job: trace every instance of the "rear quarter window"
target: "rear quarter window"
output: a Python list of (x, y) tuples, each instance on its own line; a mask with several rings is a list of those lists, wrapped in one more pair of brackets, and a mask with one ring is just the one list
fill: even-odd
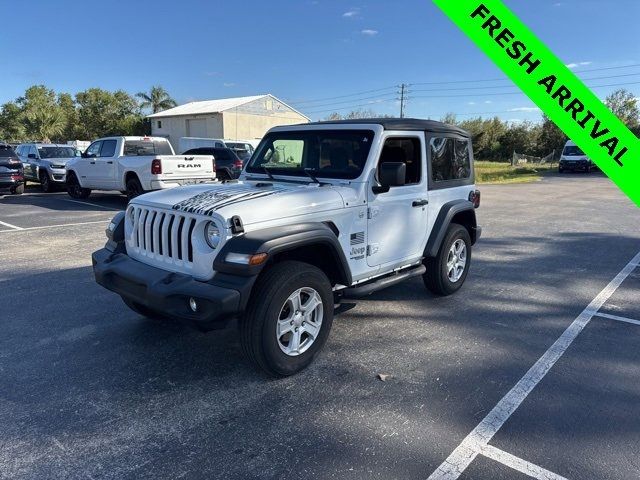
[(169, 143), (167, 140), (126, 140), (124, 147), (124, 156), (142, 156), (165, 155), (173, 155), (173, 152)]
[(430, 165), (431, 169), (430, 180), (433, 186), (442, 188), (452, 186), (472, 184), (471, 149), (470, 140), (450, 137), (434, 137), (430, 139)]

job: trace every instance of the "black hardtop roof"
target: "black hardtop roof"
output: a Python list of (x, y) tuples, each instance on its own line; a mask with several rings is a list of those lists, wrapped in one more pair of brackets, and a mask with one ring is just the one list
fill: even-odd
[(366, 119), (358, 119), (342, 120), (314, 122), (306, 125), (328, 125), (361, 124), (365, 125), (369, 124), (376, 125), (380, 125), (386, 130), (423, 131), (437, 133), (451, 133), (467, 137), (472, 137), (469, 133), (459, 127), (432, 120), (405, 118), (368, 118)]

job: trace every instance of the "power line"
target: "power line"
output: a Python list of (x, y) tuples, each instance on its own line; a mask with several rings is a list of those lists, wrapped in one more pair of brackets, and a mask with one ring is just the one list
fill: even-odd
[[(413, 90), (413, 92), (427, 92), (448, 91), (452, 91), (483, 90), (492, 89), (509, 88), (509, 85), (501, 85), (497, 86), (475, 87), (446, 88), (428, 89), (423, 89)], [(640, 72), (636, 73), (626, 74), (619, 75), (609, 76), (602, 76), (596, 77), (586, 78), (580, 79), (583, 81), (587, 81), (603, 79), (611, 79), (616, 78), (636, 76), (640, 75)]]
[(350, 97), (360, 96), (365, 94), (383, 91), (388, 90), (395, 90), (397, 86), (393, 86), (380, 88), (378, 89), (368, 90), (355, 93), (331, 97), (327, 97), (318, 99), (311, 100), (291, 101), (285, 102), (294, 105), (299, 105), (309, 103), (313, 103), (320, 102), (328, 100), (339, 99)]
[[(355, 109), (365, 107), (372, 107), (372, 106), (399, 100), (395, 97), (394, 99), (380, 100), (377, 102), (369, 102), (364, 104), (352, 105), (341, 107), (315, 111), (311, 111), (305, 112), (309, 115), (319, 114), (323, 113), (334, 112), (351, 109)], [(447, 95), (443, 96), (439, 95), (426, 95), (411, 97), (414, 98), (452, 98), (476, 96), (479, 94), (467, 94)], [(601, 88), (622, 86), (631, 85), (638, 85), (640, 82), (626, 82), (624, 83), (619, 83), (600, 85), (594, 85), (588, 88)], [(508, 111), (490, 112), (482, 112), (462, 113), (456, 115), (478, 115), (498, 113), (517, 113), (512, 110), (506, 110)], [(501, 93), (493, 93), (481, 94), (487, 96), (521, 95), (525, 94), (521, 92), (505, 92)]]
[[(363, 91), (361, 92), (313, 100), (307, 100), (296, 103), (290, 102), (298, 108), (309, 108), (314, 109), (339, 105), (343, 105), (353, 102), (358, 102), (366, 100), (374, 100), (383, 99), (395, 94), (389, 90), (396, 88), (396, 94), (402, 96), (397, 90), (399, 87), (387, 87)], [(486, 90), (493, 89), (510, 88), (510, 85), (492, 85), (484, 87), (465, 87), (411, 90), (415, 92), (464, 91)], [(454, 84), (465, 83), (472, 83), (490, 81), (509, 81), (508, 77), (501, 79), (469, 80), (462, 81), (417, 83), (411, 84), (412, 86), (419, 85)], [(628, 77), (640, 75), (640, 72), (634, 73), (591, 77), (582, 79), (584, 81), (603, 79)], [(629, 68), (635, 66), (640, 66), (640, 64), (621, 67), (611, 67), (600, 69), (585, 70), (579, 73), (594, 71), (608, 70), (622, 68)], [(379, 95), (362, 97), (362, 95), (376, 92), (386, 92)], [(327, 100), (349, 98), (349, 99), (335, 102), (319, 103)], [(406, 92), (403, 111), (406, 110)], [(406, 89), (410, 85), (404, 84)], [(494, 95), (486, 93), (485, 95)], [(422, 96), (421, 98), (430, 98)], [(350, 98), (352, 97), (361, 97), (359, 98)]]
[(391, 93), (387, 93), (379, 95), (372, 96), (352, 99), (315, 105), (309, 106), (305, 108), (313, 109), (318, 108), (335, 105), (343, 105), (348, 103), (357, 102), (365, 100), (375, 100), (391, 96), (395, 97), (397, 93), (393, 92)]
[(385, 103), (392, 102), (396, 102), (397, 98), (395, 97), (390, 99), (377, 101), (378, 102), (370, 102), (362, 104), (354, 105), (350, 105), (343, 107), (333, 108), (324, 110), (314, 111), (309, 111), (305, 113), (308, 115), (323, 113), (327, 113), (334, 112), (351, 109), (356, 109), (366, 107), (371, 107)]
[[(469, 83), (490, 82), (507, 80), (509, 78), (501, 77), (499, 78), (487, 79), (465, 80), (452, 81), (432, 82), (413, 82), (412, 85), (435, 85), (458, 84)], [(640, 66), (640, 64), (632, 64), (624, 66), (612, 67), (593, 69), (580, 70), (573, 73), (577, 74), (582, 73), (586, 73), (598, 71), (605, 71), (609, 70), (631, 68)]]
[[(459, 94), (447, 95), (428, 95), (416, 96), (412, 98), (454, 98), (463, 97), (488, 96), (520, 95), (525, 95), (521, 90), (516, 92), (510, 92), (488, 93)], [(640, 84), (640, 80), (639, 82), (631, 82), (612, 84), (598, 85), (594, 85), (588, 87), (590, 88), (597, 88), (612, 87), (630, 85), (635, 85)]]

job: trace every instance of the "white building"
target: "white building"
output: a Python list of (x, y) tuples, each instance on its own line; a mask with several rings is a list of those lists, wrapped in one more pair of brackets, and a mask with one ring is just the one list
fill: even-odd
[(264, 95), (192, 102), (147, 116), (151, 122), (151, 131), (153, 136), (160, 136), (168, 139), (177, 152), (180, 137), (214, 138), (232, 140), (254, 140), (261, 139), (268, 130), (275, 126), (308, 123), (310, 119), (271, 94)]

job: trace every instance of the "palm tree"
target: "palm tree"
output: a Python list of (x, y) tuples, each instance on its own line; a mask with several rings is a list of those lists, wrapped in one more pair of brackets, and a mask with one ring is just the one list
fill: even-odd
[(177, 102), (173, 99), (163, 87), (159, 86), (153, 86), (149, 93), (141, 92), (137, 93), (135, 96), (141, 100), (140, 107), (141, 109), (150, 108), (154, 114), (155, 113), (177, 106)]
[(48, 109), (41, 108), (28, 111), (25, 115), (29, 131), (39, 139), (45, 142), (50, 142), (52, 138), (58, 138), (63, 133), (65, 125), (65, 119), (62, 110), (58, 108)]

